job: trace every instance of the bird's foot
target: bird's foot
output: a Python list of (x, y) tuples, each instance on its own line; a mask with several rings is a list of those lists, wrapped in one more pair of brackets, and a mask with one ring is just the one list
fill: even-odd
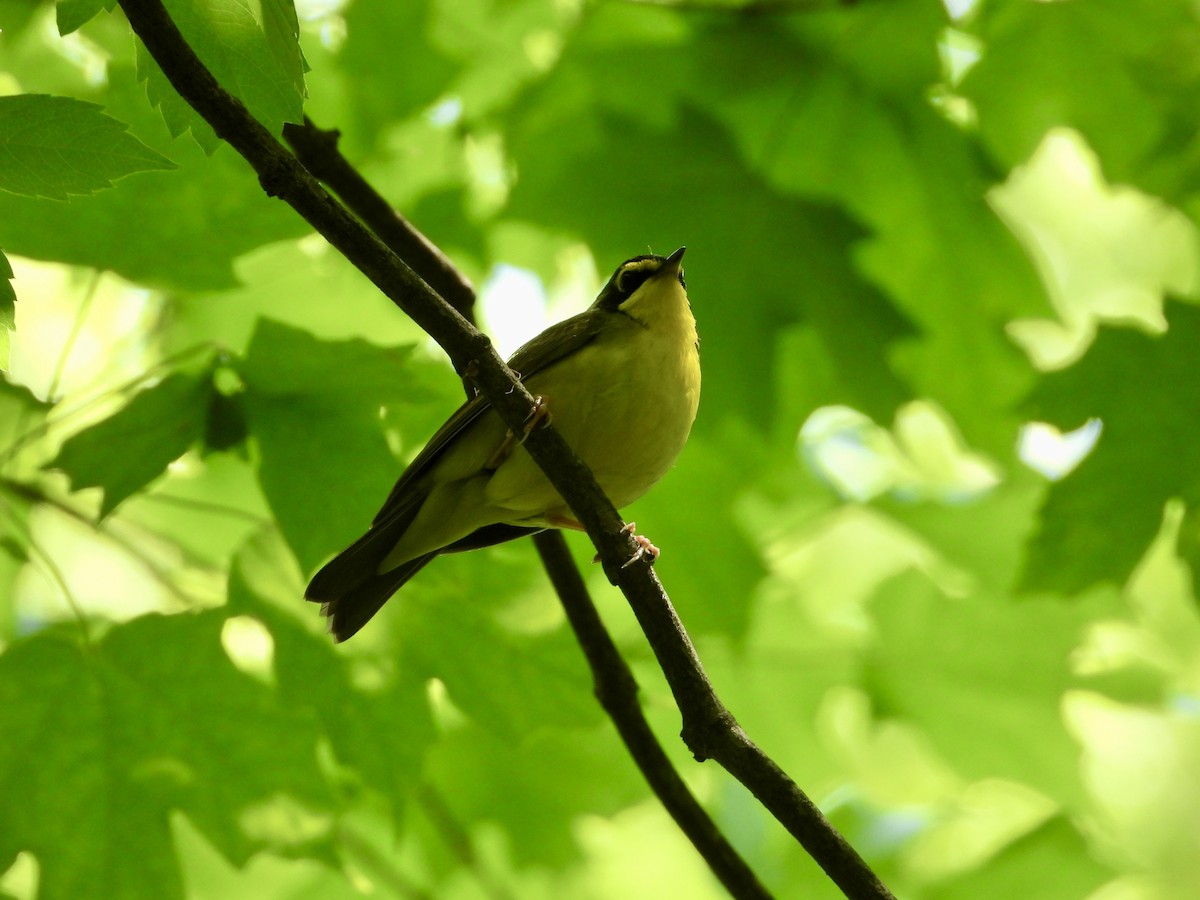
[(485, 462), (483, 468), (487, 471), (494, 471), (510, 457), (515, 441), (515, 437), (512, 431), (508, 430), (504, 438), (500, 444)]
[(646, 537), (636, 533), (636, 522), (628, 522), (622, 530), (626, 533), (631, 534), (638, 547), (633, 556), (622, 565), (622, 569), (627, 568), (648, 555), (651, 563), (658, 559), (661, 551)]
[(523, 428), (523, 435), (520, 442), (522, 446), (532, 431), (539, 427), (545, 427), (551, 424), (553, 417), (543, 396), (539, 395), (534, 398), (534, 406), (525, 421)]
[[(551, 422), (552, 416), (547, 407), (545, 399), (541, 396), (536, 396), (533, 409), (527, 417), (523, 426), (523, 433), (519, 443), (523, 445), (531, 432), (538, 427), (544, 427)], [(513, 448), (517, 441), (513, 431), (508, 429), (504, 438), (500, 444), (484, 463), (484, 469), (488, 471), (494, 471), (510, 457)]]
[[(630, 522), (623, 527), (622, 531), (633, 536), (634, 541), (638, 544), (638, 548), (630, 559), (621, 565), (622, 569), (627, 568), (648, 555), (651, 562), (655, 561), (661, 554), (659, 549), (646, 537), (636, 533), (636, 522)], [(601, 558), (598, 552), (593, 559), (593, 563), (599, 563)]]

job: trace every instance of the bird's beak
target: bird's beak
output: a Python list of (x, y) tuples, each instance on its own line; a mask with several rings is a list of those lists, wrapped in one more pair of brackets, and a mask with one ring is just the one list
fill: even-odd
[(679, 248), (667, 257), (666, 262), (660, 271), (660, 275), (669, 273), (673, 276), (677, 275), (681, 267), (681, 262), (687, 247), (685, 246)]

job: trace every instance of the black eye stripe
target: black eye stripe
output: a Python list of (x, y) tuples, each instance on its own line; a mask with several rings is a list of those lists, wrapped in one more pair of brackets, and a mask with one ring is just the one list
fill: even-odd
[[(667, 258), (651, 255), (645, 255), (629, 259), (617, 268), (598, 296), (593, 306), (610, 311), (616, 311), (650, 278), (661, 270)], [(686, 286), (681, 269), (678, 278), (681, 285)]]
[(652, 274), (650, 270), (646, 268), (638, 268), (636, 269), (631, 269), (621, 272), (617, 279), (617, 287), (620, 292), (626, 295), (631, 295)]

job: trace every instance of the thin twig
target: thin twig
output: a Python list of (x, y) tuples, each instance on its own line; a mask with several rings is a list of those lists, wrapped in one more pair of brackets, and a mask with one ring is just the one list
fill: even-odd
[[(683, 737), (698, 759), (713, 758), (746, 784), (798, 840), (849, 898), (888, 898), (892, 896), (866, 864), (782, 770), (752, 744), (713, 692), (690, 642), (648, 561), (622, 568), (637, 551), (636, 543), (589, 469), (571, 450), (556, 429), (551, 426), (532, 431), (524, 446), (587, 531), (599, 551), (608, 578), (626, 594), (664, 670), (684, 719)], [(284, 199), (384, 293), (447, 351), (459, 372), (472, 378), (509, 429), (520, 430), (534, 404), (531, 395), (497, 355), (490, 341), (436, 294), (384, 244), (324, 191), (312, 176), (236, 99), (223, 90), (180, 34), (159, 0), (120, 0), (133, 29), (179, 94), (253, 166), (267, 194)]]
[(90, 649), (94, 642), (88, 618), (82, 606), (71, 590), (64, 573), (47, 549), (36, 540), (28, 523), (23, 521), (13, 509), (11, 504), (0, 499), (0, 509), (6, 516), (24, 541), (27, 549), (38, 557), (48, 577), (60, 591), (80, 630), (83, 640), (83, 646)]
[(0, 469), (10, 463), (22, 448), (45, 435), (49, 430), (86, 411), (101, 401), (112, 399), (134, 389), (162, 372), (171, 370), (184, 360), (202, 351), (214, 351), (217, 346), (210, 341), (204, 341), (190, 346), (161, 359), (142, 372), (125, 382), (112, 388), (106, 388), (60, 412), (56, 411), (42, 421), (15, 437), (11, 443), (0, 451)]
[(123, 536), (115, 531), (110, 520), (108, 525), (103, 525), (77, 509), (31, 484), (8, 478), (0, 478), (0, 492), (4, 492), (28, 502), (46, 506), (88, 527), (97, 534), (111, 541), (143, 567), (149, 576), (186, 606), (195, 608), (203, 605), (203, 601), (175, 583), (168, 572), (133, 540)]
[(509, 891), (492, 873), (476, 851), (469, 833), (463, 827), (445, 799), (435, 786), (427, 782), (418, 787), (417, 798), (423, 811), (450, 851), (465, 867), (473, 873), (481, 888), (494, 900), (514, 900)]

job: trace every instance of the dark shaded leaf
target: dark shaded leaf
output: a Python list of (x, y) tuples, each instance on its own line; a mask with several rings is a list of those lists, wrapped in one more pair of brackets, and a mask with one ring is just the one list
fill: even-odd
[(56, 457), (47, 467), (61, 469), (69, 475), (75, 490), (96, 486), (105, 490), (100, 515), (105, 516), (125, 499), (161, 475), (169, 464), (178, 458), (203, 436), (213, 394), (211, 372), (206, 369), (199, 373), (173, 373), (157, 384), (140, 392), (123, 408), (108, 418), (69, 438)]
[[(1166, 501), (1179, 497), (1194, 509), (1200, 502), (1200, 472), (1193, 450), (1200, 445), (1200, 371), (1195, 350), (1200, 344), (1200, 308), (1172, 303), (1168, 308), (1169, 331), (1160, 337), (1120, 328), (1104, 329), (1081, 362), (1045, 377), (1029, 401), (1031, 415), (1068, 431), (1097, 416), (1104, 427), (1094, 451), (1069, 476), (1053, 484), (1041, 512), (1041, 526), (1030, 548), (1025, 580), (1029, 586), (1074, 592), (1100, 580), (1124, 581), (1159, 529)], [(1194, 559), (1200, 536), (1185, 528), (1180, 540), (1180, 554)]]
[(427, 384), (417, 375), (410, 348), (384, 349), (361, 340), (321, 341), (308, 333), (264, 319), (258, 326), (239, 371), (248, 388), (243, 396), (249, 425), (260, 450), (259, 480), (283, 533), (306, 571), (363, 532), (403, 468), (387, 447), (382, 425), (383, 406), (408, 401), (418, 403), (429, 400)]

